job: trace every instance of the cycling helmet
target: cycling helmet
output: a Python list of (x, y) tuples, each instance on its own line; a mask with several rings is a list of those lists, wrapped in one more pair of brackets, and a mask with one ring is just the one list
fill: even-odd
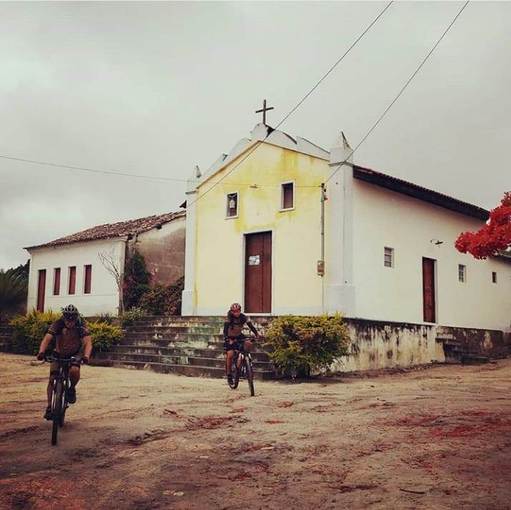
[(233, 303), (230, 308), (230, 311), (234, 312), (235, 311), (241, 311), (241, 305), (238, 303)]
[(70, 304), (61, 309), (64, 319), (74, 319), (78, 318), (79, 314), (78, 310), (74, 305)]

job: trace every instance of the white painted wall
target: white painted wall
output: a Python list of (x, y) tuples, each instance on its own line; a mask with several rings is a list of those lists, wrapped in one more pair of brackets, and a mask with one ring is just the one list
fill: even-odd
[[(511, 327), (511, 262), (495, 258), (484, 260), (475, 260), (472, 256), (459, 253), (453, 245), (457, 237), (462, 231), (479, 229), (484, 222), (359, 180), (354, 179), (353, 219), (354, 223), (354, 278), (356, 290), (356, 305), (355, 316), (368, 319), (416, 323), (423, 324), (422, 257), (435, 259), (437, 283), (436, 293), (437, 323), (441, 325), (505, 330)], [(384, 246), (394, 248), (395, 264), (393, 268), (384, 267)], [(467, 266), (467, 282), (463, 283), (458, 282), (458, 263)], [(497, 272), (497, 284), (491, 283), (492, 270)], [(443, 244), (435, 246), (430, 239), (442, 240)]]
[[(125, 240), (98, 240), (53, 247), (49, 247), (29, 250), (31, 256), (27, 310), (31, 310), (37, 306), (38, 271), (46, 268), (45, 310), (60, 311), (60, 308), (69, 304), (74, 304), (83, 316), (90, 316), (108, 313), (118, 315), (119, 293), (113, 276), (107, 271), (98, 258), (98, 253), (112, 254), (120, 268), (124, 267)], [(91, 294), (84, 294), (84, 267), (88, 264), (92, 264)], [(76, 290), (74, 295), (68, 295), (69, 266), (76, 266)], [(53, 296), (54, 269), (61, 267), (60, 295)]]

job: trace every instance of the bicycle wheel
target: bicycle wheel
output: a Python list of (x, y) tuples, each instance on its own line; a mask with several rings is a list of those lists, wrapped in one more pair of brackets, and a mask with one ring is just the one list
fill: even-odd
[(245, 366), (246, 378), (248, 383), (251, 396), (255, 396), (254, 380), (253, 375), (253, 369), (251, 361), (248, 357), (245, 357)]
[(239, 386), (240, 372), (237, 366), (237, 356), (234, 356), (231, 367), (231, 370), (232, 382), (228, 382), (231, 389), (235, 389)]
[(62, 428), (64, 426), (65, 418), (65, 414), (68, 407), (67, 398), (67, 393), (68, 385), (67, 383), (63, 389), (63, 401), (60, 415), (59, 426)]
[(61, 417), (62, 408), (63, 400), (63, 384), (61, 380), (57, 380), (55, 384), (53, 396), (52, 415), (52, 433), (51, 444), (56, 446), (57, 442), (57, 438)]

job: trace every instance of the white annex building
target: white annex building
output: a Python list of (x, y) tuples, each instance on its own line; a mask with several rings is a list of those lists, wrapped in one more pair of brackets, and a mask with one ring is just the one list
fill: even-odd
[(488, 210), (353, 163), (349, 143), (342, 135), (330, 150), (325, 150), (302, 138), (294, 137), (259, 123), (248, 137), (237, 143), (229, 154), (223, 154), (204, 175), (193, 173), (187, 193), (185, 288), (183, 295), (183, 315), (223, 315), (231, 302), (240, 301), (246, 312), (261, 315), (343, 313), (346, 317), (392, 322), (501, 330), (509, 330), (511, 321), (511, 259), (505, 256), (479, 260), (458, 252), (453, 245), (460, 232), (478, 230), (488, 218)]
[(110, 224), (100, 225), (41, 245), (25, 248), (31, 254), (27, 310), (36, 309), (42, 311), (51, 310), (59, 312), (60, 308), (70, 303), (74, 304), (84, 316), (93, 316), (107, 313), (117, 315), (120, 301), (119, 289), (116, 280), (108, 268), (114, 266), (122, 275), (126, 259), (131, 249), (135, 249), (144, 256), (147, 269), (151, 274), (153, 283), (172, 284), (177, 278), (182, 277), (184, 265), (185, 212), (158, 215)]

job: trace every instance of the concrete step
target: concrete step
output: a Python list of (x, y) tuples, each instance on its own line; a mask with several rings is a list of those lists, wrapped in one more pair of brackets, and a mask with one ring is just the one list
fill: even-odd
[(130, 333), (143, 334), (149, 333), (168, 334), (190, 333), (199, 334), (223, 334), (223, 327), (211, 326), (200, 326), (196, 325), (192, 326), (178, 325), (148, 325), (135, 325), (127, 327), (125, 331)]
[(199, 339), (207, 340), (208, 339), (223, 339), (223, 335), (218, 332), (201, 333), (187, 332), (186, 331), (180, 332), (171, 331), (163, 332), (154, 330), (145, 332), (129, 331), (124, 332), (124, 338), (141, 339), (149, 339), (147, 338), (176, 340)]
[[(119, 367), (142, 369), (151, 370), (162, 373), (173, 373), (196, 377), (201, 377), (224, 378), (225, 374), (224, 368), (194, 365), (182, 365), (166, 363), (150, 363), (135, 361), (122, 361), (106, 359), (96, 365)], [(254, 370), (254, 377), (257, 379), (270, 379), (274, 378), (274, 372), (269, 370), (265, 371)]]
[[(136, 345), (140, 347), (177, 348), (212, 349), (223, 349), (224, 341), (222, 335), (219, 335), (207, 337), (203, 335), (183, 335), (185, 334), (174, 337), (164, 337), (162, 338), (143, 335), (125, 335), (121, 340), (119, 345)], [(257, 348), (258, 343), (255, 344)]]
[[(210, 341), (207, 339), (195, 339), (189, 338), (178, 340), (174, 339), (150, 338), (145, 337), (141, 338), (125, 337), (120, 341), (119, 345), (136, 345), (142, 347), (176, 348), (192, 348), (203, 349), (208, 348)], [(213, 341), (210, 343), (220, 345), (220, 341)]]
[(177, 317), (171, 316), (165, 317), (147, 317), (132, 322), (132, 326), (145, 326), (149, 325), (162, 326), (190, 326), (192, 327), (196, 325), (201, 326), (209, 326), (214, 327), (218, 326), (222, 327), (226, 319), (223, 317), (209, 317), (211, 318), (203, 317)]
[[(143, 354), (169, 356), (190, 356), (202, 358), (218, 358), (223, 360), (225, 356), (223, 347), (216, 347), (201, 349), (188, 348), (183, 346), (173, 348), (152, 346), (126, 345), (119, 344), (112, 346), (111, 352), (115, 352), (125, 354), (133, 353), (134, 354)], [(269, 357), (266, 352), (257, 350), (251, 353), (253, 360), (264, 362), (269, 362)], [(102, 357), (109, 353), (97, 353)]]
[[(103, 358), (115, 361), (129, 362), (134, 361), (148, 363), (160, 363), (176, 365), (185, 365), (202, 366), (224, 368), (225, 362), (223, 358), (205, 357), (200, 357), (188, 356), (184, 354), (178, 355), (163, 355), (109, 352), (107, 357)], [(271, 370), (272, 366), (270, 362), (266, 361), (261, 361), (253, 360), (254, 370)]]

